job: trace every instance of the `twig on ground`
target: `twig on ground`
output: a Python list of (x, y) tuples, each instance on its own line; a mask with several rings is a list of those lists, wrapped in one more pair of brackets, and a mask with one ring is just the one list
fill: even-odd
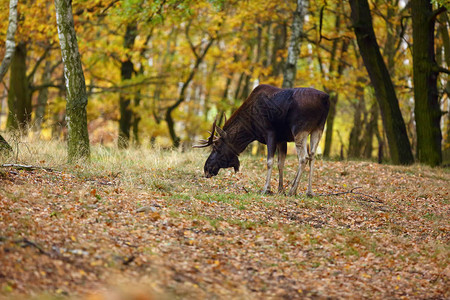
[(13, 241), (17, 244), (23, 244), (23, 247), (27, 246), (31, 246), (37, 249), (40, 253), (48, 256), (51, 257), (51, 254), (42, 249), (42, 247), (41, 247), (35, 243), (25, 238), (21, 239), (16, 241)]
[(57, 251), (46, 251), (40, 246), (36, 243), (26, 238), (25, 238), (20, 239), (11, 241), (12, 243), (20, 245), (22, 247), (32, 247), (38, 250), (40, 254), (42, 254), (52, 259), (56, 259), (67, 263), (75, 265), (82, 269), (87, 270), (83, 265), (70, 258), (63, 255)]
[(366, 197), (376, 200), (375, 202), (382, 203), (383, 201), (376, 197), (363, 193), (357, 192), (353, 192), (357, 189), (361, 189), (363, 187), (355, 187), (350, 190), (342, 192), (331, 193), (319, 194), (316, 196), (332, 196), (336, 195), (353, 194), (360, 195)]
[(55, 171), (52, 168), (48, 167), (35, 166), (31, 165), (13, 164), (2, 164), (1, 167), (5, 167), (15, 168), (21, 170), (30, 170), (28, 171), (39, 169), (45, 170), (51, 172)]

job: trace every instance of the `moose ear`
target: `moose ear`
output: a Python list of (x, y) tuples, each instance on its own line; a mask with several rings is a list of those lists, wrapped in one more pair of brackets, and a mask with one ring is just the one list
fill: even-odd
[(218, 126), (216, 126), (216, 130), (222, 138), (226, 138), (227, 137), (227, 133), (221, 128)]

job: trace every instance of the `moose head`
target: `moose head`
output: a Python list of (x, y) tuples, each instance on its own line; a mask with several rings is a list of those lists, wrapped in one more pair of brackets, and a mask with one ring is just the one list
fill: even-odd
[[(212, 146), (212, 151), (207, 160), (204, 166), (205, 177), (209, 178), (213, 176), (216, 176), (221, 168), (226, 168), (233, 167), (236, 173), (237, 171), (238, 173), (240, 164), (238, 157), (238, 153), (234, 149), (230, 142), (228, 134), (221, 128), (217, 124), (217, 117), (213, 124), (212, 129), (209, 133), (210, 133), (210, 137), (204, 140), (200, 140), (200, 144), (192, 146), (195, 148), (202, 148)], [(216, 130), (219, 136), (215, 135)]]

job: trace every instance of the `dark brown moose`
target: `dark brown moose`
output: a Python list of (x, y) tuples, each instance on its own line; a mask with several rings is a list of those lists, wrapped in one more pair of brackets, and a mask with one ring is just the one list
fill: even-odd
[[(295, 195), (301, 174), (308, 161), (310, 168), (307, 195), (312, 196), (311, 180), (313, 169), (315, 153), (324, 128), (329, 108), (329, 95), (323, 92), (312, 88), (302, 88), (282, 89), (268, 85), (258, 85), (237, 111), (225, 123), (222, 129), (214, 122), (209, 139), (200, 141), (199, 145), (193, 146), (198, 148), (212, 145), (212, 151), (205, 164), (204, 168), (205, 176), (209, 178), (218, 174), (219, 169), (233, 167), (237, 173), (240, 165), (238, 156), (246, 147), (250, 143), (255, 140), (267, 145), (268, 152), (267, 159), (268, 171), (263, 193), (270, 193), (270, 180), (272, 171), (274, 154), (278, 148), (278, 158), (279, 180), (278, 193), (284, 193), (283, 180), (283, 171), (287, 148), (287, 142), (295, 142), (299, 162), (299, 166), (294, 181), (288, 195)], [(307, 138), (310, 134), (310, 152), (307, 148)], [(214, 136), (216, 131), (220, 137)]]

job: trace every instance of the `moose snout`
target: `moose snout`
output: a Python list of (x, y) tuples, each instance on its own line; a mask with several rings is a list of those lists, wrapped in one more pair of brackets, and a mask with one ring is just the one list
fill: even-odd
[(213, 175), (207, 171), (205, 171), (205, 177), (207, 178), (211, 178)]

